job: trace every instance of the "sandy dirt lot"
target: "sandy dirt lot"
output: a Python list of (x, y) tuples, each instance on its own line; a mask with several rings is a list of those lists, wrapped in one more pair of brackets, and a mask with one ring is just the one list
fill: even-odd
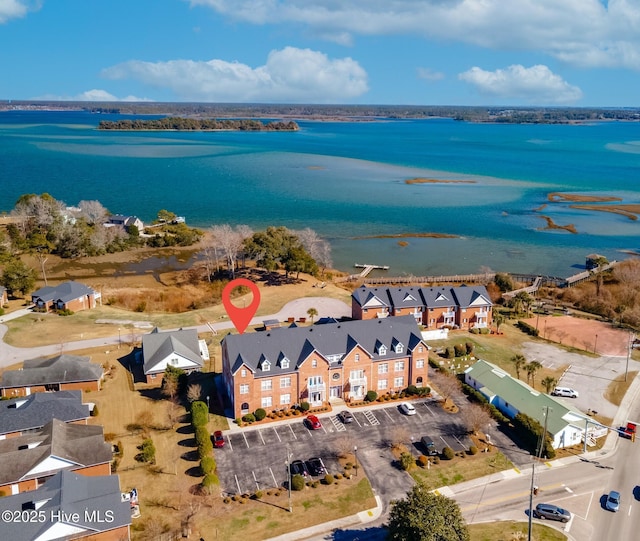
[(598, 321), (567, 316), (547, 316), (531, 318), (524, 321), (539, 329), (540, 337), (560, 344), (607, 356), (626, 356), (630, 337), (627, 331), (612, 327), (610, 324)]

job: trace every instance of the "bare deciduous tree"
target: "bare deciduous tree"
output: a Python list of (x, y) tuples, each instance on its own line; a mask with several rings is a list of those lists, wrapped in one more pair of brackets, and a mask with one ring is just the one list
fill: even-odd
[(244, 240), (252, 235), (251, 229), (247, 226), (237, 226), (235, 229), (227, 224), (212, 226), (211, 229), (213, 246), (220, 248), (226, 259), (229, 272), (231, 277), (235, 278), (236, 263), (238, 255), (242, 249)]
[(182, 408), (178, 404), (173, 401), (169, 401), (167, 404), (167, 419), (169, 423), (171, 429), (173, 429), (180, 419), (182, 415)]
[(202, 393), (202, 388), (200, 384), (193, 384), (188, 386), (187, 393), (187, 399), (190, 403), (195, 401), (200, 400)]
[(474, 434), (485, 430), (487, 426), (491, 423), (491, 416), (485, 407), (479, 404), (474, 404), (472, 403), (464, 407), (461, 412), (462, 419), (467, 429)]
[(354, 452), (354, 448), (357, 444), (357, 440), (355, 440), (352, 436), (348, 435), (343, 435), (335, 440), (335, 444), (334, 447), (336, 450), (338, 457), (342, 458), (346, 458)]
[(97, 200), (83, 200), (78, 203), (78, 207), (80, 210), (80, 214), (86, 221), (90, 225), (95, 225), (102, 224), (107, 220), (108, 212), (106, 208)]
[(442, 398), (445, 406), (454, 393), (460, 389), (460, 384), (456, 377), (439, 371), (434, 371), (431, 377), (432, 386)]

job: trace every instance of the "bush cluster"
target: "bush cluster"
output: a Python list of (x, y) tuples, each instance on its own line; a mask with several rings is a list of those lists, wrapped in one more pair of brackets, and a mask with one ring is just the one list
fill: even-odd
[(455, 453), (452, 448), (448, 447), (444, 447), (442, 453), (442, 458), (446, 460), (451, 460), (455, 457)]
[(539, 331), (533, 326), (528, 323), (524, 322), (526, 321), (519, 320), (517, 324), (518, 327), (524, 332), (532, 336), (536, 337), (539, 335)]
[[(518, 433), (525, 447), (533, 454), (538, 455), (538, 446), (542, 436), (544, 429), (538, 421), (522, 413), (518, 413), (512, 420), (514, 428)], [(547, 432), (543, 446), (541, 456), (551, 459), (554, 458), (556, 453), (552, 446), (552, 441), (550, 436)]]
[(191, 416), (192, 424), (194, 428), (200, 426), (206, 426), (208, 422), (209, 418), (209, 414), (207, 404), (202, 401), (195, 401), (191, 403)]

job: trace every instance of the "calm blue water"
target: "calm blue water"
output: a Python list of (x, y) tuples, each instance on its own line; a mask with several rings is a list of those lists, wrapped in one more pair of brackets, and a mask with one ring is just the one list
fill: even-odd
[[(512, 125), (470, 124), (444, 120), (364, 122), (300, 122), (300, 133), (144, 133), (96, 132), (98, 121), (122, 117), (71, 112), (0, 112), (0, 211), (10, 211), (21, 194), (46, 192), (72, 206), (81, 200), (97, 199), (113, 213), (134, 214), (149, 222), (163, 208), (185, 216), (189, 225), (205, 227), (215, 223), (245, 223), (257, 229), (270, 225), (285, 225), (294, 229), (310, 227), (331, 240), (335, 266), (348, 271), (354, 262), (391, 265), (391, 274), (468, 273), (484, 267), (509, 272), (540, 272), (563, 276), (574, 273), (589, 252), (599, 252), (612, 259), (625, 258), (625, 250), (640, 251), (640, 222), (607, 213), (572, 210), (567, 203), (547, 203), (548, 192), (585, 193), (620, 196), (627, 205), (640, 203), (640, 123), (603, 123), (587, 125)], [(405, 239), (410, 245), (401, 248), (397, 239), (356, 239), (363, 236), (423, 232), (458, 234), (456, 239)], [(535, 209), (546, 203), (543, 213), (559, 224), (575, 224), (579, 234), (539, 230), (546, 224)], [(475, 181), (471, 183), (406, 185), (403, 180), (415, 177)]]

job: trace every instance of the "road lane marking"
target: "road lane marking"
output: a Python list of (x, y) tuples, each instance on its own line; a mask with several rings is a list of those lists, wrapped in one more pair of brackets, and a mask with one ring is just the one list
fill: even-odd
[(281, 442), (282, 441), (275, 427), (273, 427), (273, 430), (278, 438), (279, 442)]
[(229, 447), (233, 453), (233, 448), (231, 440), (231, 439), (228, 435), (227, 440)]
[(258, 482), (257, 478), (255, 474), (255, 471), (252, 470), (252, 474), (256, 485), (257, 490), (260, 490), (260, 486)]
[(269, 469), (269, 470), (271, 474), (272, 478), (274, 482), (274, 487), (278, 487), (278, 484), (274, 474), (270, 466)]
[(265, 441), (262, 435), (262, 431), (258, 431), (258, 433), (263, 444), (264, 445), (266, 445)]
[(249, 448), (250, 448), (250, 447), (247, 440), (246, 435), (244, 432), (242, 434), (245, 441), (246, 447)]
[(337, 416), (331, 416), (330, 419), (337, 433), (338, 432), (346, 431), (346, 426), (339, 420)]
[(289, 428), (292, 434), (296, 440), (298, 439), (295, 433), (292, 428), (292, 425), (290, 424), (286, 426), (290, 427)]
[[(467, 511), (474, 510), (479, 508), (497, 504), (509, 502), (515, 500), (521, 499), (529, 496), (530, 492), (529, 490), (516, 493), (510, 496), (498, 497), (485, 500), (467, 507), (461, 507), (462, 512)], [(562, 486), (561, 482), (553, 485), (547, 485), (541, 488), (542, 491), (547, 490), (551, 490)]]
[(394, 420), (392, 416), (388, 413), (387, 409), (382, 409), (382, 410), (393, 423), (394, 421)]
[(234, 474), (235, 479), (238, 491), (238, 494), (241, 494), (242, 492), (242, 490), (241, 490), (238, 478), (236, 474)]

